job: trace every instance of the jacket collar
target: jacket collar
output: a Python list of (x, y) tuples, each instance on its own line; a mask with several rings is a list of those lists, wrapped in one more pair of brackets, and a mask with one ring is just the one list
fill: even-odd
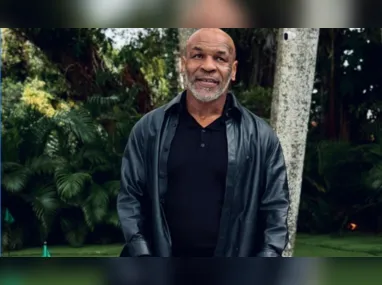
[[(231, 105), (232, 107), (227, 110), (226, 116), (231, 117), (235, 119), (240, 119), (242, 114), (243, 114), (243, 108), (232, 91), (229, 91), (227, 95), (231, 97)], [(182, 97), (186, 95), (186, 90), (185, 90), (180, 93), (168, 103), (166, 104), (164, 109), (165, 113), (173, 112), (178, 112), (182, 109), (181, 108)]]

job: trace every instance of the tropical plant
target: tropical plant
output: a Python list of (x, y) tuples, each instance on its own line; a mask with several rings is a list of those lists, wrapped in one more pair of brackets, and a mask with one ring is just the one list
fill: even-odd
[[(116, 198), (119, 188), (119, 166), (123, 149), (131, 127), (139, 117), (134, 111), (130, 97), (125, 94), (120, 96), (110, 97), (91, 97), (85, 104), (77, 104), (72, 107), (54, 110), (54, 114), (46, 114), (39, 104), (37, 109), (33, 104), (26, 104), (24, 100), (18, 105), (15, 112), (11, 112), (7, 125), (2, 134), (2, 139), (4, 144), (2, 161), (2, 187), (7, 192), (10, 209), (15, 199), (24, 201), (24, 207), (28, 207), (33, 211), (38, 223), (42, 241), (48, 237), (52, 229), (53, 224), (59, 222), (68, 242), (74, 246), (82, 245), (86, 240), (87, 235), (92, 232), (97, 225), (108, 224), (118, 228), (119, 223), (115, 208)], [(17, 222), (26, 226), (34, 224), (32, 216), (25, 216), (18, 210)]]
[(369, 221), (369, 217), (365, 219), (365, 213), (372, 211), (375, 215), (382, 216), (380, 209), (382, 201), (382, 178), (381, 173), (382, 150), (381, 143), (373, 142), (362, 145), (353, 145), (347, 142), (322, 141), (318, 143), (309, 143), (307, 150), (304, 171), (304, 182), (301, 200), (299, 226), (301, 230), (321, 233), (334, 232), (342, 232), (347, 229), (348, 223), (356, 221), (364, 231), (378, 231), (382, 230), (382, 224), (377, 224)]

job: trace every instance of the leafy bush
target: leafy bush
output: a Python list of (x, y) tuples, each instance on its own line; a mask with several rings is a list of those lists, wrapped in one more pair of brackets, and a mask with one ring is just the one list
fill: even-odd
[[(134, 113), (128, 95), (118, 96), (118, 100), (93, 97), (86, 102), (73, 107), (54, 109), (49, 100), (44, 100), (45, 108), (40, 103), (36, 106), (29, 101), (21, 101), (18, 105), (19, 112), (9, 112), (7, 127), (2, 133), (3, 146), (2, 167), (2, 187), (6, 194), (5, 204), (15, 216), (16, 224), (31, 236), (14, 233), (15, 242), (11, 243), (6, 237), (3, 241), (4, 245), (14, 249), (35, 242), (39, 244), (48, 238), (60, 240), (60, 236), (64, 236), (66, 241), (73, 246), (83, 245), (98, 225), (108, 225), (119, 228), (119, 222), (115, 207), (117, 195), (119, 191), (119, 178), (121, 155), (131, 128), (139, 117)], [(33, 98), (46, 94), (42, 83), (37, 81), (39, 89), (31, 89), (30, 85), (25, 85), (23, 92)]]
[(382, 216), (380, 208), (382, 201), (382, 149), (380, 145), (374, 143), (363, 145), (355, 145), (345, 142), (322, 141), (318, 143), (312, 143), (307, 146), (299, 218), (299, 230), (317, 233), (340, 232), (346, 230), (348, 223), (355, 222), (361, 231), (380, 231), (382, 226), (370, 221), (370, 215), (364, 215), (372, 210), (375, 219)]
[(264, 88), (260, 86), (257, 86), (247, 90), (235, 92), (239, 101), (247, 108), (256, 115), (266, 119), (270, 119), (270, 114), (272, 98), (272, 90), (269, 88)]

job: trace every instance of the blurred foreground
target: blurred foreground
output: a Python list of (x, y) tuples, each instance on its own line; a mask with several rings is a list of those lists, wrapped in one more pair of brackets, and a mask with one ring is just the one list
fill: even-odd
[(32, 262), (27, 259), (2, 259), (0, 280), (2, 284), (16, 284), (41, 285), (53, 283), (57, 285), (64, 284), (120, 284), (191, 284), (191, 282), (209, 282), (205, 284), (253, 284), (261, 281), (261, 284), (326, 285), (380, 284), (381, 275), (378, 270), (381, 265), (379, 259), (363, 259), (361, 264), (360, 259), (314, 259), (310, 258), (292, 259), (287, 258), (281, 259), (214, 259), (208, 260), (204, 259), (178, 260), (153, 258), (149, 259), (77, 259), (70, 260), (56, 259), (49, 262), (41, 259)]

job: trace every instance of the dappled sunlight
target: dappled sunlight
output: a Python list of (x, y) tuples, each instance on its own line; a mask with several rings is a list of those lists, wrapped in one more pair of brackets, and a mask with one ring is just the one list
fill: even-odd
[(22, 102), (27, 105), (37, 110), (41, 113), (50, 118), (54, 116), (58, 111), (63, 112), (71, 111), (69, 110), (75, 105), (73, 101), (69, 101), (67, 102), (63, 101), (59, 101), (55, 109), (51, 101), (56, 98), (54, 95), (49, 93), (44, 90), (46, 83), (42, 81), (37, 79), (33, 79), (32, 81), (26, 84), (21, 98)]

